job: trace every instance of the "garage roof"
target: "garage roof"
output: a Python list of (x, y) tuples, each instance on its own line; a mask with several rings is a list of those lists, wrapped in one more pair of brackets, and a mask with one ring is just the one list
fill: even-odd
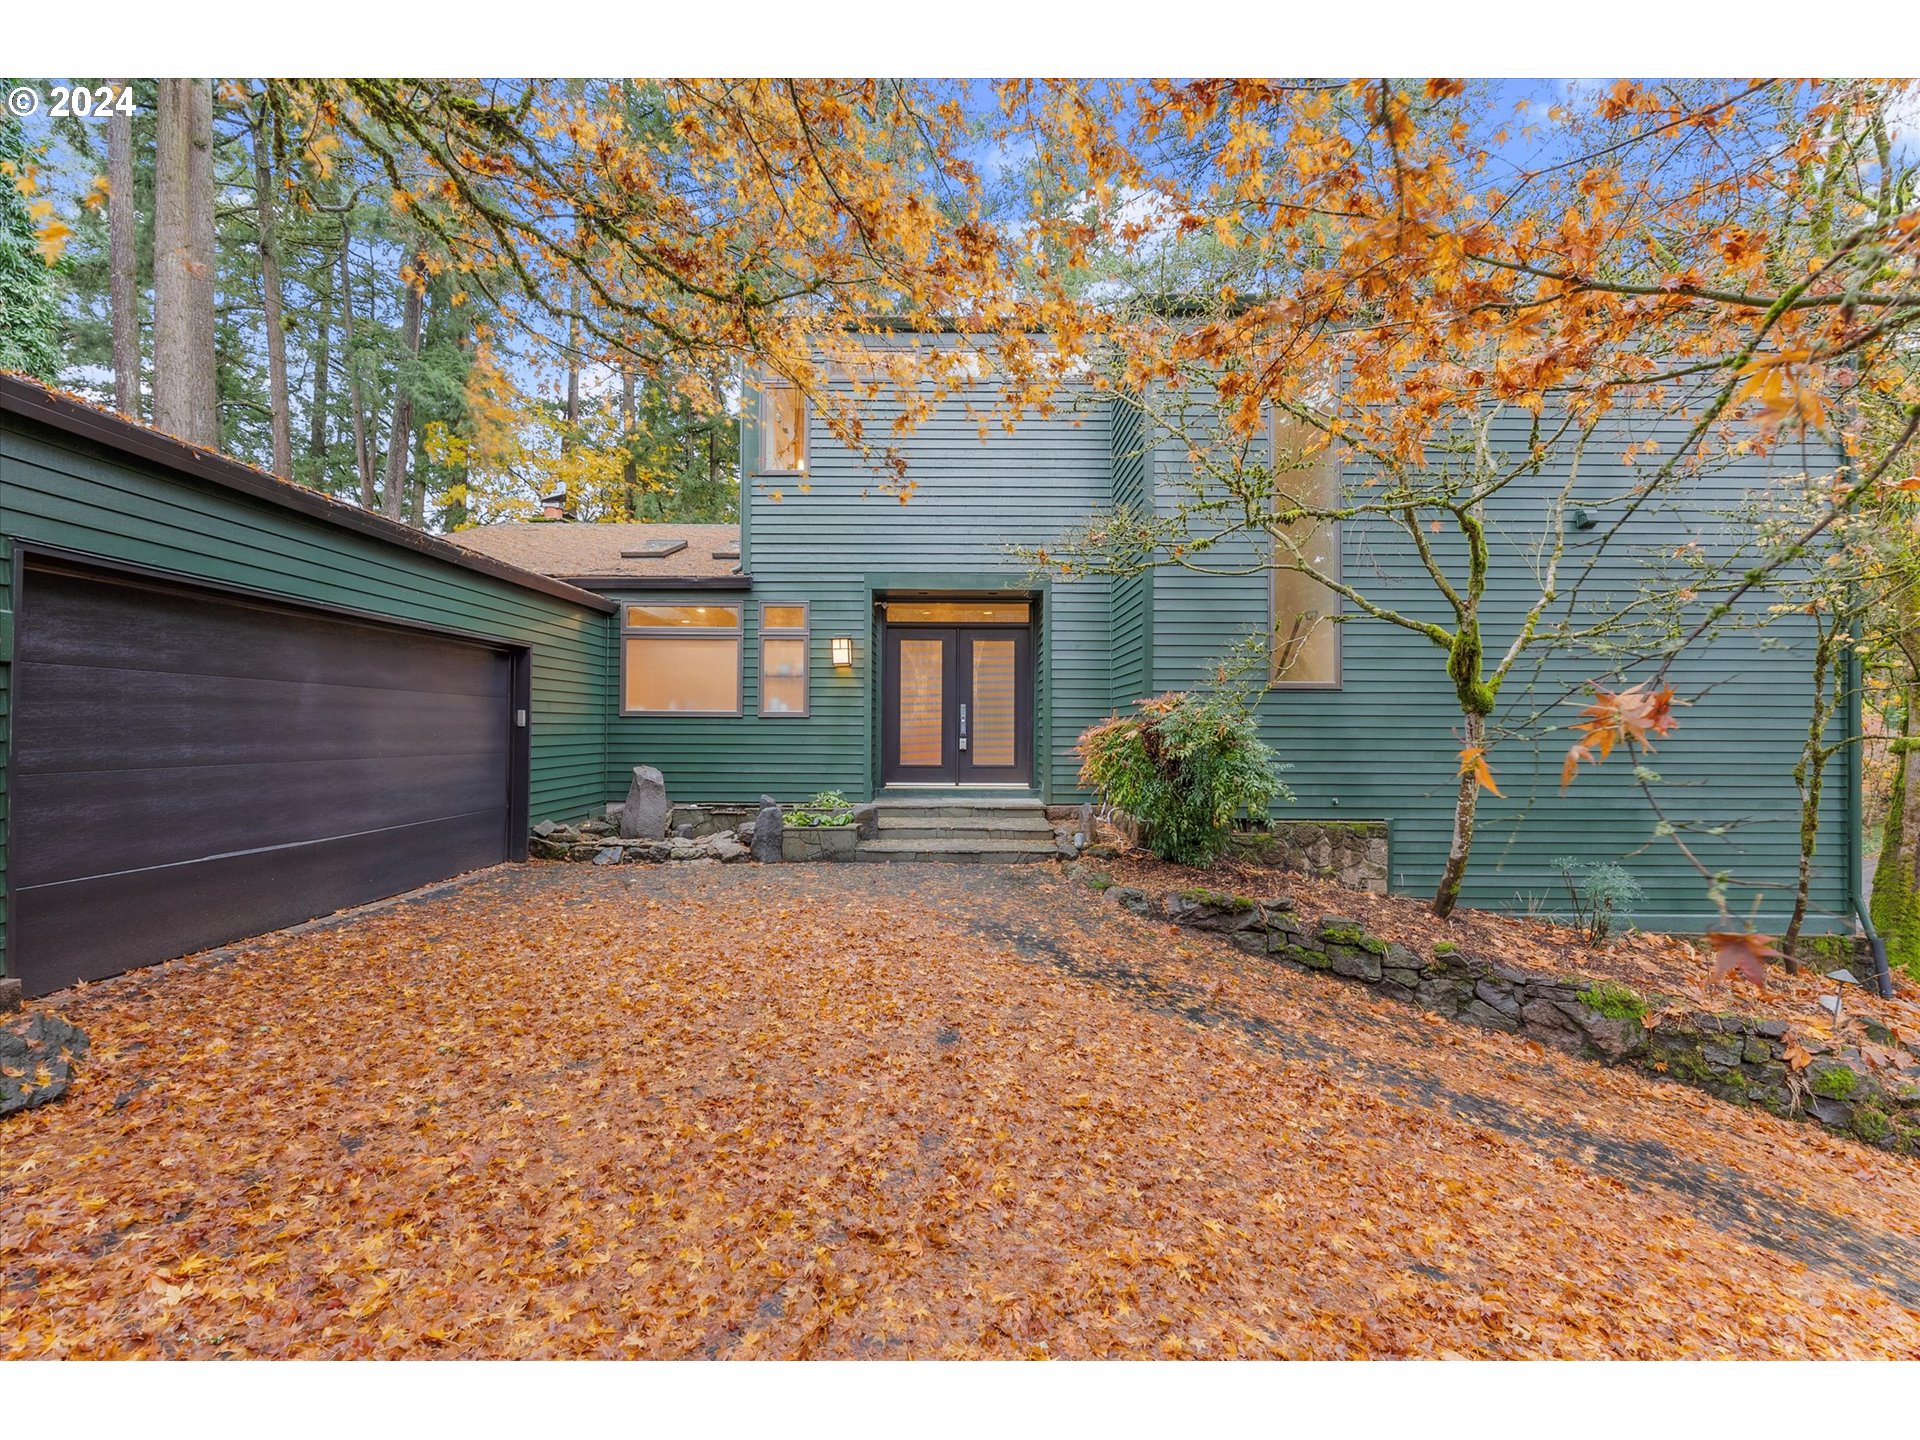
[(162, 467), (180, 477), (214, 485), (305, 516), (520, 586), (603, 612), (617, 609), (611, 602), (571, 584), (416, 529), (272, 475), (223, 454), (191, 444), (15, 374), (0, 371), (0, 414), (24, 417), (112, 450)]

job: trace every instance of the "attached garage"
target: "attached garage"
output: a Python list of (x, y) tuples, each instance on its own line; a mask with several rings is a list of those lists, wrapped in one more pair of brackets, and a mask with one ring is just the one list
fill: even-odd
[(598, 807), (604, 784), (611, 604), (596, 596), (479, 556), (4, 376), (0, 380), (0, 820), (5, 883), (4, 974), (33, 996), (264, 932), (507, 860), (525, 858), (529, 820), (576, 817)]
[(12, 758), (13, 966), (28, 993), (40, 993), (307, 919), (512, 857), (525, 826), (512, 651), (412, 630), (28, 558), (15, 619)]

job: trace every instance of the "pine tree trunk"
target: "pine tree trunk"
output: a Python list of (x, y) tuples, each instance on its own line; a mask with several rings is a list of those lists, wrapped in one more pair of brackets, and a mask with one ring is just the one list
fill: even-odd
[[(108, 120), (109, 240), (109, 282), (115, 406), (120, 413), (138, 419), (141, 414), (141, 351), (138, 303), (137, 220), (132, 157), (132, 116), (116, 108)], [(117, 79), (108, 83), (118, 90), (124, 89), (130, 81)]]
[[(580, 329), (578, 319), (570, 315), (567, 336), (567, 364), (564, 408), (565, 423), (561, 438), (561, 452), (563, 457), (570, 455), (576, 447), (580, 408)], [(570, 307), (577, 315), (582, 299), (581, 286), (577, 283), (570, 288)], [(570, 488), (570, 472), (563, 465), (563, 484)]]
[(160, 80), (157, 113), (154, 356), (154, 425), (197, 446), (217, 447), (219, 439), (213, 309), (214, 287), (211, 87), (208, 81), (189, 79)]
[(350, 230), (344, 214), (341, 221), (341, 248), (339, 264), (343, 333), (343, 359), (347, 375), (355, 469), (361, 507), (373, 510), (376, 502), (373, 474), (359, 374), (358, 359), (354, 344), (353, 299), (350, 254)]
[(291, 421), (281, 279), (275, 245), (274, 183), (269, 152), (269, 113), (264, 95), (252, 138), (255, 184), (256, 233), (262, 291), (269, 378), (273, 474), (290, 479), (292, 471)]
[(318, 326), (313, 349), (313, 379), (309, 418), (308, 452), (313, 458), (324, 462), (327, 454), (327, 432), (331, 355), (332, 266), (330, 262), (320, 268), (316, 289)]
[(427, 514), (426, 456), (423, 430), (416, 425), (413, 436), (411, 468), (407, 484), (406, 522), (415, 528), (425, 529)]
[(404, 491), (411, 448), (413, 401), (412, 366), (419, 356), (422, 326), (425, 256), (415, 255), (411, 263), (416, 275), (408, 282), (403, 310), (402, 333), (403, 356), (396, 379), (394, 406), (388, 440), (387, 459), (382, 496), (384, 513), (392, 520), (404, 520)]
[(622, 484), (627, 506), (627, 518), (634, 521), (640, 519), (641, 499), (638, 490), (637, 463), (633, 452), (636, 403), (636, 380), (632, 367), (622, 366), (621, 419), (622, 445), (625, 450), (622, 471)]

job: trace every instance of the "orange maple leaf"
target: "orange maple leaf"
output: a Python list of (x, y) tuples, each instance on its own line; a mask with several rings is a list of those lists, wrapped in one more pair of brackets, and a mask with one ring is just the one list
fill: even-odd
[(1467, 746), (1459, 752), (1459, 775), (1463, 777), (1471, 774), (1478, 786), (1497, 797), (1504, 798), (1494, 781), (1485, 757), (1484, 748), (1480, 746)]
[(1655, 737), (1664, 737), (1678, 722), (1672, 711), (1674, 692), (1669, 685), (1653, 691), (1640, 684), (1615, 693), (1596, 687), (1595, 700), (1581, 710), (1580, 737), (1568, 750), (1562, 769), (1561, 784), (1563, 790), (1570, 784), (1581, 762), (1597, 765), (1603, 762), (1618, 744), (1627, 743), (1639, 749), (1653, 751)]
[(1726, 980), (1736, 975), (1747, 980), (1759, 989), (1766, 989), (1766, 960), (1784, 958), (1772, 946), (1770, 937), (1754, 932), (1708, 932), (1706, 938), (1714, 950), (1712, 977), (1716, 982)]

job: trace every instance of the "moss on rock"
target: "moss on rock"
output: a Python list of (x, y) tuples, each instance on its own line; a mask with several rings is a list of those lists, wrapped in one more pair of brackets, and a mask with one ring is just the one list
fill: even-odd
[(1176, 892), (1179, 898), (1194, 904), (1232, 913), (1245, 913), (1256, 909), (1256, 902), (1249, 898), (1211, 890), (1202, 886)]
[(1838, 1100), (1845, 1100), (1853, 1094), (1858, 1084), (1858, 1077), (1852, 1069), (1844, 1065), (1836, 1065), (1819, 1074), (1812, 1083), (1811, 1088), (1814, 1093), (1823, 1097)]
[(1648, 1012), (1646, 1002), (1640, 995), (1629, 987), (1613, 981), (1602, 981), (1592, 984), (1578, 997), (1591, 1008), (1607, 1018), (1618, 1020), (1640, 1019)]
[(1322, 923), (1317, 935), (1323, 942), (1344, 945), (1378, 956), (1384, 956), (1387, 951), (1386, 943), (1374, 937), (1357, 924), (1331, 917)]

